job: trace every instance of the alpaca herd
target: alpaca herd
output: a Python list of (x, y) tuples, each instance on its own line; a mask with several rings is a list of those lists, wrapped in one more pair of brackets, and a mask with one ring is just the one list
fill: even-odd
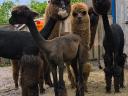
[[(16, 24), (25, 24), (29, 27), (30, 32), (12, 31), (12, 32), (0, 30), (0, 42), (1, 40), (0, 47), (0, 56), (14, 60), (13, 68), (15, 68), (14, 73), (18, 74), (20, 69), (21, 76), (20, 81), (22, 92), (22, 96), (39, 96), (39, 92), (42, 93), (46, 90), (43, 88), (44, 80), (48, 81), (50, 86), (52, 86), (52, 80), (51, 82), (50, 72), (52, 73), (53, 81), (54, 92), (55, 96), (68, 96), (64, 80), (64, 67), (65, 65), (68, 71), (68, 76), (72, 86), (76, 88), (76, 96), (84, 96), (87, 91), (87, 81), (91, 70), (91, 66), (92, 65), (88, 64), (89, 52), (93, 45), (96, 32), (97, 24), (98, 24), (99, 16), (100, 15), (102, 16), (105, 33), (103, 42), (103, 46), (105, 50), (104, 58), (105, 67), (104, 69), (106, 85), (106, 92), (111, 92), (112, 80), (112, 76), (114, 79), (114, 84), (115, 92), (119, 92), (120, 88), (124, 88), (124, 65), (127, 55), (123, 52), (124, 48), (124, 34), (122, 28), (117, 24), (112, 24), (110, 27), (107, 14), (109, 10), (111, 5), (109, 0), (92, 0), (93, 8), (88, 6), (84, 3), (78, 3), (71, 5), (71, 0), (50, 0), (45, 12), (45, 25), (41, 33), (39, 33), (34, 22), (34, 18), (39, 14), (31, 10), (26, 6), (23, 5), (14, 7), (11, 13), (11, 16), (8, 22), (13, 25)], [(71, 20), (71, 24), (72, 28), (70, 34), (69, 32), (61, 33), (59, 31), (59, 24), (68, 18), (72, 19)], [(18, 87), (18, 76), (14, 77), (15, 86)], [(72, 73), (70, 68), (74, 71)]]

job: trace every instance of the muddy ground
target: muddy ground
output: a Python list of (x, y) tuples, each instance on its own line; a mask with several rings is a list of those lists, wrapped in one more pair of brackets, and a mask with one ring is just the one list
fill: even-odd
[[(128, 96), (128, 69), (125, 69), (125, 88), (123, 89), (121, 89), (121, 93), (117, 93), (115, 94), (113, 90), (113, 87), (112, 89), (112, 93), (110, 94), (106, 94), (105, 91), (105, 86), (104, 75), (103, 71), (98, 69), (97, 67), (93, 67), (93, 69), (90, 75), (88, 83), (88, 88), (89, 92), (85, 94), (87, 95), (85, 96)], [(11, 66), (7, 67), (0, 67), (0, 96), (21, 96), (21, 88), (20, 88), (17, 90), (15, 90), (13, 81), (12, 76), (12, 70)], [(68, 96), (75, 96), (75, 90), (70, 88), (70, 83), (67, 78), (67, 74), (65, 72), (65, 79), (66, 87), (68, 92)], [(46, 90), (45, 94), (41, 95), (40, 93), (40, 96), (54, 96), (53, 88), (51, 88), (47, 86), (45, 86)]]

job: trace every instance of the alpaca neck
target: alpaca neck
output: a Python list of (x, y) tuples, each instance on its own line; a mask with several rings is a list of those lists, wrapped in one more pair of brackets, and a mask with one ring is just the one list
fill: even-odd
[(105, 38), (111, 42), (112, 42), (112, 31), (109, 23), (108, 16), (109, 15), (104, 15), (102, 16), (103, 22), (105, 33)]
[(46, 39), (48, 39), (57, 21), (58, 20), (52, 19), (54, 18), (49, 18), (48, 22), (47, 23), (41, 31), (42, 32), (40, 32), (42, 36)]
[[(39, 46), (42, 46), (42, 44), (45, 44), (46, 40), (45, 41), (44, 37), (41, 36), (39, 32), (38, 32), (34, 21), (33, 18), (30, 17), (27, 23), (26, 24), (28, 27), (31, 33), (33, 38)], [(45, 31), (47, 30), (43, 30), (43, 32), (47, 33)]]

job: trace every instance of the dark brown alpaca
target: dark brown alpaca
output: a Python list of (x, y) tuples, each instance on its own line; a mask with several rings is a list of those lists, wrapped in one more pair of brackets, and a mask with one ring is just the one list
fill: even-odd
[[(19, 6), (15, 8), (18, 10), (14, 10), (11, 19), (10, 17), (11, 24), (19, 24), (24, 23), (28, 26), (33, 37), (37, 44), (40, 48), (46, 55), (49, 62), (50, 66), (52, 70), (53, 77), (54, 87), (55, 96), (67, 96), (67, 94), (64, 81), (63, 78), (64, 66), (64, 62), (71, 62), (72, 65), (72, 62), (75, 66), (76, 64), (77, 72), (78, 72), (76, 78), (77, 76), (77, 83), (76, 96), (84, 96), (83, 78), (82, 73), (83, 75), (83, 64), (86, 62), (84, 53), (85, 49), (84, 48), (80, 42), (81, 42), (81, 40), (79, 36), (72, 34), (68, 34), (70, 35), (63, 36), (50, 40), (45, 40), (40, 34), (37, 30), (31, 14), (33, 14), (33, 12), (31, 10), (24, 6)], [(59, 80), (57, 77), (57, 67), (58, 65), (59, 73)], [(15, 18), (13, 14), (15, 14), (16, 17)], [(78, 69), (77, 65), (78, 66), (80, 67)], [(20, 9), (20, 13), (19, 11)], [(69, 53), (70, 51), (70, 55)], [(25, 15), (22, 15), (23, 14)], [(78, 61), (78, 64), (77, 63)]]
[[(25, 55), (21, 58), (20, 62), (21, 68), (21, 77), (20, 81), (22, 90), (22, 96), (38, 96), (39, 92), (38, 87), (39, 82), (40, 84), (40, 80), (39, 80), (41, 75), (43, 75), (42, 73), (43, 67), (43, 63), (40, 57), (39, 56), (29, 55)], [(42, 77), (41, 79), (43, 79)]]
[[(59, 19), (60, 21), (65, 19), (69, 16), (70, 12), (70, 0), (59, 0), (59, 3), (58, 0), (51, 0), (51, 3), (50, 1), (46, 9), (47, 10), (46, 12), (47, 16), (46, 23), (47, 25), (47, 21), (48, 23), (51, 17), (54, 19), (58, 19), (57, 20)], [(18, 81), (19, 73), (19, 69), (20, 65), (18, 64), (18, 60), (14, 61), (13, 59), (14, 64), (13, 65), (13, 78), (15, 83), (16, 89), (18, 86)], [(50, 74), (48, 69), (50, 68), (47, 66), (47, 60), (45, 60), (45, 58), (42, 54), (41, 58), (42, 56), (43, 61), (45, 64), (44, 73), (45, 71), (44, 75), (45, 73), (44, 77), (45, 75), (45, 83), (49, 85), (50, 86), (52, 86), (52, 83), (50, 79), (50, 75), (48, 74)], [(50, 36), (49, 38), (52, 38), (58, 36), (58, 32), (57, 31), (53, 31)], [(60, 9), (63, 9), (63, 11), (58, 10)], [(43, 33), (41, 30), (41, 34)], [(62, 11), (62, 15), (61, 13)]]

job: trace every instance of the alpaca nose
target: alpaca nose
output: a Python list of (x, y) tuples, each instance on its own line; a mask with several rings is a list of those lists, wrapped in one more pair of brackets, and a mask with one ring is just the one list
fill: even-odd
[(82, 18), (82, 14), (79, 13), (77, 16), (78, 19), (80, 20)]

